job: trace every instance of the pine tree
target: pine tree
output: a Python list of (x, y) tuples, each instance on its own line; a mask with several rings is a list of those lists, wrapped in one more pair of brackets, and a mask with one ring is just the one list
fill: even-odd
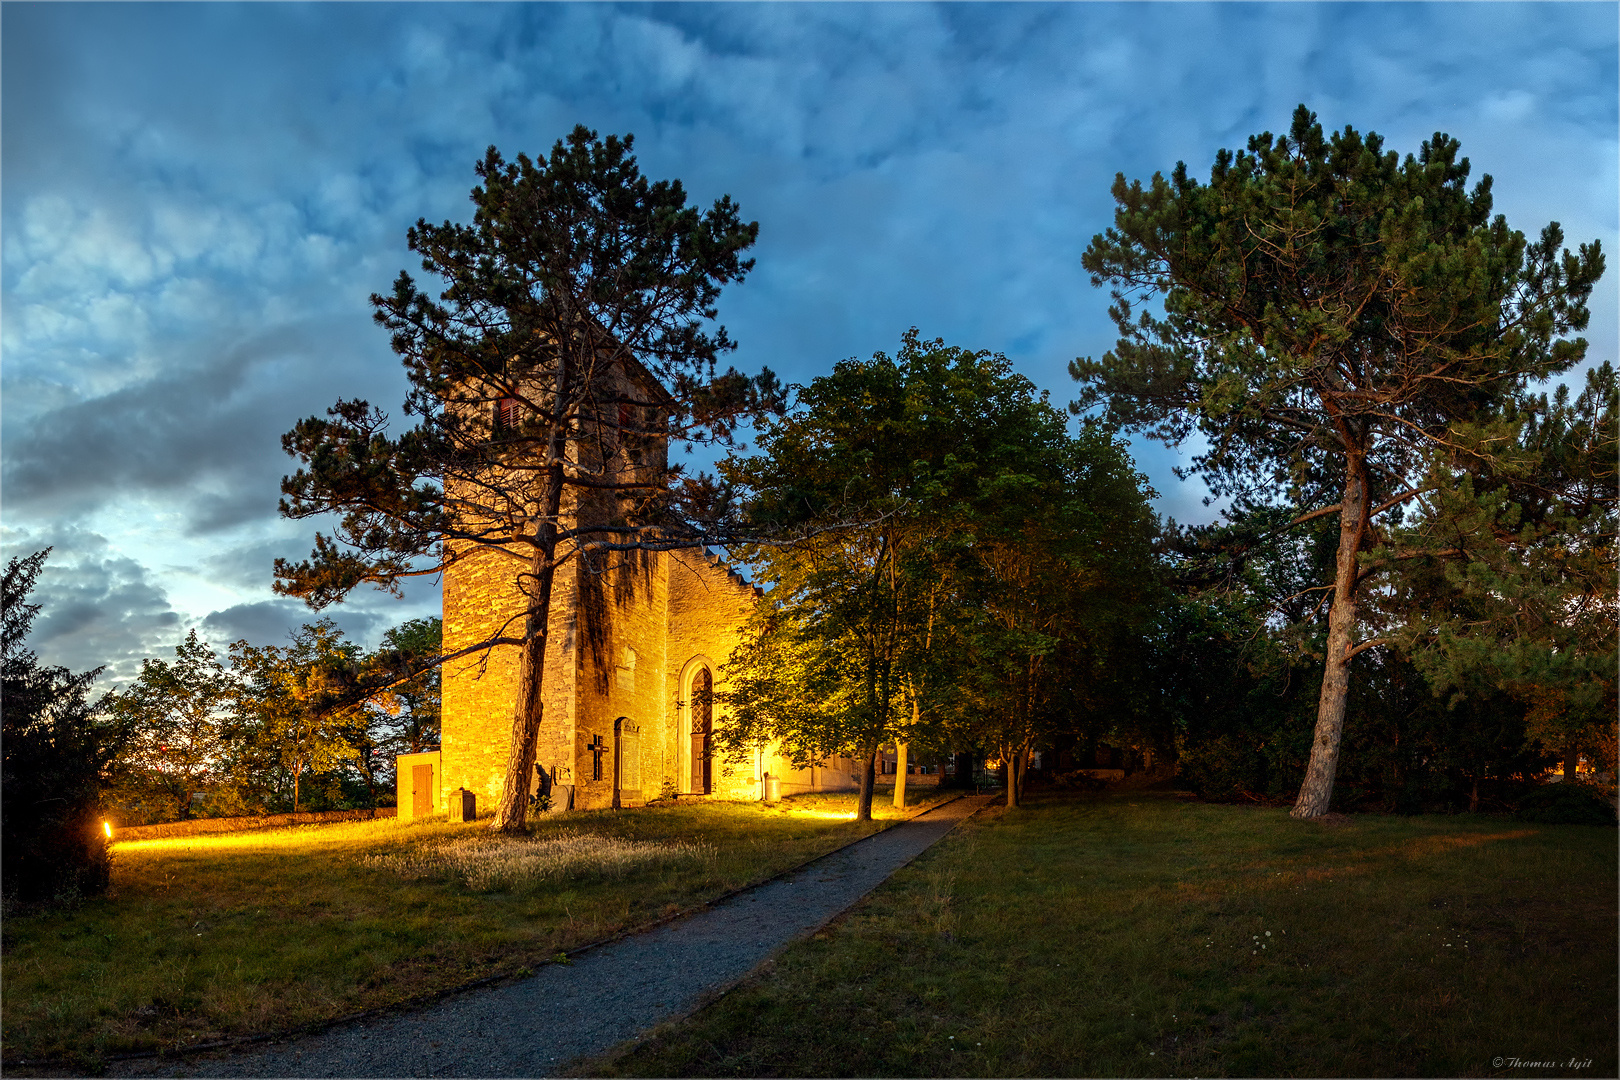
[(715, 540), (691, 522), (692, 513), (724, 511), (712, 485), (667, 464), (667, 440), (728, 442), (739, 417), (773, 406), (778, 389), (768, 370), (755, 378), (717, 369), (717, 357), (734, 347), (723, 328), (707, 331), (721, 286), (742, 279), (754, 264), (741, 256), (758, 234), (726, 196), (700, 214), (677, 181), (647, 181), (624, 140), (578, 127), (544, 159), (507, 162), (493, 146), (478, 165), (472, 225), (416, 223), (407, 242), (444, 286), (436, 299), (402, 272), (391, 294), (372, 296), (376, 320), (389, 331), (412, 388), (404, 406), (416, 426), (391, 435), (387, 416), (364, 401), (340, 401), (324, 419), (308, 418), (283, 440), (305, 466), (283, 482), (283, 514), (296, 518), (336, 514), (341, 522), (304, 563), (277, 562), (278, 590), (321, 608), (366, 582), (391, 591), (410, 576), (434, 575), (464, 559), (492, 559), (526, 600), (522, 620), (443, 659), (496, 648), (519, 649), (519, 678), (505, 776), (492, 827), (509, 832), (523, 828), (542, 709), (542, 681), (553, 583), (558, 566), (580, 557), (604, 560), (610, 552), (688, 547)]
[[(1336, 514), (1339, 533), (1334, 577), (1317, 588), (1330, 597), (1324, 673), (1310, 764), (1293, 813), (1316, 817), (1329, 810), (1354, 656), (1384, 639), (1356, 639), (1369, 576), (1359, 556), (1379, 543), (1383, 521), (1424, 491), (1427, 462), (1437, 446), (1487, 460), (1494, 445), (1469, 433), (1486, 416), (1512, 406), (1530, 384), (1569, 369), (1585, 355), (1586, 306), (1605, 261), (1596, 242), (1569, 253), (1556, 222), (1531, 243), (1492, 212), (1490, 177), (1468, 189), (1469, 164), (1455, 140), (1439, 132), (1403, 160), (1376, 135), (1347, 127), (1330, 138), (1302, 104), (1287, 136), (1255, 135), (1244, 152), (1219, 151), (1207, 185), (1189, 176), (1184, 163), (1145, 186), (1115, 178), (1116, 224), (1093, 240), (1081, 260), (1095, 285), (1112, 285), (1119, 344), (1101, 359), (1079, 358), (1070, 371), (1084, 385), (1076, 409), (1104, 406), (1109, 422), (1178, 444), (1198, 430), (1209, 446), (1192, 464), (1217, 496), (1232, 496), (1240, 507), (1287, 506), (1295, 525)], [(1162, 296), (1163, 317), (1141, 307)]]
[(0, 773), (0, 858), (3, 862), (3, 883), (7, 897), (47, 902), (100, 893), (109, 885), (109, 859), (101, 814), (109, 767), (129, 738), (129, 725), (89, 699), (90, 688), (102, 669), (75, 674), (60, 666), (42, 666), (25, 642), (41, 606), (27, 602), (51, 549), (7, 561), (0, 593), (0, 748), (4, 755)]

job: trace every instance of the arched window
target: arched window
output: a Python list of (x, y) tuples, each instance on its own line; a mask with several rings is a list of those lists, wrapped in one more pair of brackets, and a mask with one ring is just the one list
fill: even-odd
[(712, 675), (707, 667), (701, 667), (693, 676), (690, 694), (690, 789), (693, 794), (708, 794), (712, 790), (713, 685)]

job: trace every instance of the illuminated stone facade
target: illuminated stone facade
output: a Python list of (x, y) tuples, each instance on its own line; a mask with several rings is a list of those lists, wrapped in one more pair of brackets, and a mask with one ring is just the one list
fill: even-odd
[[(725, 690), (724, 664), (737, 643), (740, 628), (758, 594), (754, 587), (707, 550), (615, 552), (598, 566), (576, 557), (559, 568), (553, 588), (543, 686), (544, 717), (536, 748), (537, 769), (530, 793), (549, 785), (555, 808), (595, 809), (638, 804), (667, 794), (760, 800), (765, 772), (782, 779), (782, 793), (850, 788), (857, 782), (854, 762), (832, 758), (822, 767), (797, 771), (765, 748), (740, 765), (707, 753), (702, 729), (706, 708), (719, 710), (703, 687)], [(443, 790), (461, 787), (476, 793), (480, 807), (492, 806), (501, 793), (512, 735), (519, 665), (518, 650), (510, 645), (448, 663), (444, 668), (441, 746)], [(523, 600), (516, 583), (518, 561), (500, 551), (476, 551), (446, 570), (443, 583), (444, 647), (449, 653), (522, 625)], [(614, 447), (625, 460), (594, 463), (608, 473), (664, 464), (664, 440), (647, 439), (631, 454), (616, 439), (596, 438), (593, 445)], [(626, 386), (641, 401), (656, 401), (662, 391), (640, 370)], [(611, 505), (575, 503), (569, 515), (598, 519), (612, 512)]]

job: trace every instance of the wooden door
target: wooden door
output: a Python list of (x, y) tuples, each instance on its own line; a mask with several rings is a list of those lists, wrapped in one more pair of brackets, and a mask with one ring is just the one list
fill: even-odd
[(705, 667), (699, 671), (692, 684), (690, 747), (691, 774), (690, 789), (693, 794), (708, 794), (711, 788), (712, 774), (711, 766), (712, 750), (713, 697), (712, 675)]
[(412, 767), (412, 818), (430, 816), (434, 811), (434, 801), (432, 789), (433, 769), (432, 764), (419, 764)]

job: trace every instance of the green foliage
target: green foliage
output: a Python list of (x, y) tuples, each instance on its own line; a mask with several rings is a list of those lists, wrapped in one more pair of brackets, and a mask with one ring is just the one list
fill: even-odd
[(1120, 444), (1102, 429), (1089, 425), (1057, 446), (1045, 462), (1044, 484), (1025, 484), (1014, 496), (976, 507), (977, 514), (961, 524), (971, 540), (957, 563), (954, 635), (949, 637), (965, 707), (957, 713), (958, 740), (997, 748), (1002, 760), (1022, 763), (1029, 750), (1110, 710), (1121, 685), (1115, 669), (1139, 648), (1147, 616), (1158, 597), (1150, 544), (1158, 526), (1146, 502), (1151, 495)]
[(104, 892), (109, 882), (109, 862), (101, 815), (107, 769), (129, 739), (128, 723), (88, 697), (91, 685), (102, 669), (75, 674), (62, 667), (44, 667), (24, 643), (41, 605), (26, 602), (51, 549), (8, 560), (0, 590), (0, 752), (4, 753), (0, 776), (0, 854), (5, 896), (28, 902), (56, 902)]
[(368, 667), (402, 667), (420, 672), (408, 680), (394, 684), (371, 705), (385, 715), (379, 719), (385, 730), (380, 749), (387, 754), (415, 753), (439, 745), (441, 710), (441, 672), (437, 666), (424, 664), (442, 653), (443, 624), (439, 616), (410, 620), (386, 631), (376, 654), (368, 658)]
[[(1439, 132), (1403, 161), (1378, 135), (1347, 128), (1329, 137), (1302, 104), (1287, 136), (1255, 135), (1244, 152), (1218, 151), (1208, 185), (1198, 183), (1179, 162), (1169, 180), (1156, 174), (1149, 187), (1115, 178), (1116, 225), (1095, 238), (1082, 259), (1095, 284), (1112, 283), (1120, 341), (1102, 360), (1076, 360), (1071, 371), (1084, 385), (1077, 408), (1103, 406), (1112, 422), (1175, 443), (1199, 429), (1211, 446), (1193, 462), (1217, 493), (1279, 497), (1304, 508), (1336, 501), (1348, 459), (1363, 458), (1392, 494), (1421, 466), (1425, 448), (1445, 441), (1450, 424), (1474, 420), (1485, 403), (1510, 397), (1529, 382), (1566, 370), (1582, 358), (1586, 342), (1561, 336), (1586, 327), (1586, 301), (1605, 264), (1597, 242), (1568, 253), (1556, 222), (1532, 243), (1492, 211), (1490, 177), (1467, 189), (1470, 166), (1457, 141)], [(1164, 318), (1139, 307), (1157, 293), (1164, 297)]]
[(436, 617), (407, 621), (385, 632), (378, 650), (365, 654), (327, 619), (301, 627), (288, 646), (259, 648), (242, 641), (232, 645), (229, 668), (193, 631), (177, 646), (175, 661), (147, 660), (132, 686), (108, 697), (108, 712), (131, 736), (114, 766), (111, 797), (122, 826), (179, 818), (377, 806), (391, 792), (395, 756), (439, 744), (441, 620)]
[(234, 685), (213, 650), (192, 631), (176, 648), (173, 663), (157, 659), (143, 660), (141, 673), (132, 685), (109, 699), (110, 711), (131, 730), (132, 739), (117, 761), (116, 801), (124, 812), (121, 824), (135, 824), (192, 817), (195, 801), (218, 779), (214, 772), (226, 754), (225, 733), (229, 707), (234, 700)]
[[(1239, 515), (1276, 514), (1283, 528), (1338, 515), (1337, 555), (1314, 587), (1331, 592), (1316, 733), (1309, 772), (1295, 812), (1309, 817), (1326, 811), (1335, 773), (1354, 656), (1380, 639), (1356, 640), (1369, 590), (1388, 564), (1357, 561), (1380, 541), (1380, 518), (1432, 489), (1436, 460), (1454, 472), (1496, 468), (1516, 456), (1491, 429), (1534, 382), (1566, 371), (1583, 358), (1588, 298), (1605, 265), (1597, 242), (1568, 253), (1556, 222), (1532, 242), (1491, 212), (1490, 177), (1468, 189), (1469, 164), (1455, 140), (1439, 132), (1405, 159), (1348, 126), (1330, 138), (1302, 104), (1287, 136), (1257, 135), (1243, 152), (1219, 151), (1207, 185), (1190, 177), (1184, 163), (1147, 185), (1115, 178), (1115, 225), (1093, 239), (1082, 260), (1095, 285), (1111, 284), (1119, 342), (1102, 360), (1077, 359), (1070, 372), (1083, 385), (1074, 410), (1102, 409), (1109, 423), (1178, 444), (1197, 431), (1209, 446), (1191, 465), (1217, 495), (1231, 495)], [(1146, 307), (1162, 298), (1162, 318)]]
[(731, 718), (721, 735), (735, 753), (761, 741), (777, 740), (802, 762), (840, 751), (865, 755), (890, 738), (936, 752), (963, 746), (999, 746), (1007, 759), (1022, 754), (1104, 696), (1106, 659), (1130, 634), (1150, 574), (1149, 541), (1155, 526), (1140, 478), (1115, 440), (1092, 426), (1070, 438), (1062, 415), (1000, 356), (926, 342), (912, 329), (896, 355), (846, 361), (799, 392), (794, 410), (761, 430), (758, 456), (727, 460), (725, 478), (749, 494), (750, 526), (780, 540), (744, 550), (771, 586), (729, 667)]
[(1526, 402), (1507, 430), (1518, 453), (1509, 467), (1456, 475), (1439, 459), (1433, 464), (1431, 492), (1406, 527), (1394, 531), (1389, 544), (1368, 556), (1400, 566), (1405, 602), (1392, 604), (1392, 616), (1403, 624), (1401, 639), (1436, 689), (1454, 702), (1495, 692), (1511, 696), (1527, 714), (1528, 736), (1572, 764), (1576, 753), (1587, 752), (1613, 770), (1614, 723), (1620, 703), (1616, 696), (1617, 550), (1616, 456), (1620, 449), (1620, 393), (1611, 363), (1588, 370), (1585, 388), (1572, 402), (1566, 387)]
[(1298, 790), (1310, 744), (1310, 716), (1315, 690), (1311, 668), (1270, 634), (1248, 598), (1240, 593), (1208, 590), (1189, 595), (1166, 597), (1145, 637), (1133, 674), (1144, 689), (1136, 709), (1170, 729), (1166, 734), (1157, 723), (1144, 733), (1162, 749), (1168, 733), (1183, 783), (1206, 797), (1224, 801), (1277, 801)]
[(1519, 801), (1517, 816), (1526, 821), (1547, 824), (1559, 824), (1615, 826), (1617, 822), (1615, 807), (1612, 801), (1586, 785), (1568, 782), (1536, 788)]
[(327, 618), (296, 630), (289, 647), (253, 646), (242, 640), (231, 645), (232, 665), (238, 678), (233, 742), (240, 753), (232, 773), (238, 782), (257, 786), (274, 777), (290, 788), (293, 811), (301, 809), (301, 789), (306, 771), (328, 772), (356, 759), (358, 740), (369, 740), (369, 727), (360, 704), (350, 696), (359, 668), (360, 650)]
[[(663, 466), (662, 455), (629, 455), (632, 470), (604, 475), (603, 448), (658, 443), (667, 437), (725, 441), (739, 413), (770, 405), (775, 385), (768, 372), (753, 381), (732, 370), (717, 374), (716, 357), (734, 347), (723, 329), (704, 331), (722, 285), (741, 280), (754, 265), (741, 257), (758, 233), (726, 196), (704, 214), (689, 206), (679, 181), (648, 181), (630, 153), (632, 141), (577, 128), (544, 159), (507, 162), (493, 146), (478, 165), (472, 225), (418, 223), (408, 231), (409, 246), (444, 286), (436, 299), (402, 271), (391, 293), (371, 297), (377, 322), (389, 330), (411, 386), (404, 410), (417, 424), (395, 436), (387, 433), (388, 418), (364, 401), (339, 401), (324, 419), (306, 418), (282, 441), (305, 466), (283, 482), (283, 513), (294, 518), (339, 514), (337, 530), (319, 538), (311, 561), (277, 563), (278, 590), (320, 606), (340, 599), (363, 582), (392, 590), (403, 577), (434, 572), (467, 545), (499, 548), (528, 557), (537, 542), (551, 560), (555, 543), (581, 537), (635, 539), (639, 528), (665, 524), (659, 499), (681, 471)], [(564, 486), (618, 494), (636, 521), (630, 529), (561, 520), (557, 501)], [(663, 387), (629, 396), (614, 371), (647, 370)]]
[(524, 615), (475, 642), (458, 642), (458, 656), (505, 646), (520, 648), (514, 735), (496, 819), (500, 830), (521, 828), (538, 730), (552, 580), (558, 565), (583, 556), (601, 566), (610, 552), (699, 546), (730, 506), (709, 477), (688, 478), (667, 460), (668, 439), (728, 444), (739, 418), (778, 407), (779, 387), (768, 370), (753, 378), (717, 367), (717, 358), (734, 347), (723, 327), (707, 331), (721, 287), (743, 279), (754, 264), (742, 256), (758, 234), (725, 196), (704, 213), (691, 206), (679, 181), (650, 181), (639, 172), (630, 137), (604, 139), (580, 125), (545, 158), (508, 161), (492, 146), (478, 165), (472, 224), (418, 222), (408, 233), (409, 245), (441, 287), (425, 292), (403, 271), (389, 294), (371, 297), (377, 323), (389, 330), (411, 387), (403, 408), (415, 426), (392, 432), (386, 415), (363, 400), (343, 400), (284, 435), (283, 446), (303, 467), (283, 481), (282, 513), (294, 519), (332, 515), (338, 523), (303, 563), (276, 562), (277, 590), (321, 608), (367, 583), (396, 593), (403, 578), (434, 574), (483, 551), (510, 569), (509, 587), (528, 598)]

